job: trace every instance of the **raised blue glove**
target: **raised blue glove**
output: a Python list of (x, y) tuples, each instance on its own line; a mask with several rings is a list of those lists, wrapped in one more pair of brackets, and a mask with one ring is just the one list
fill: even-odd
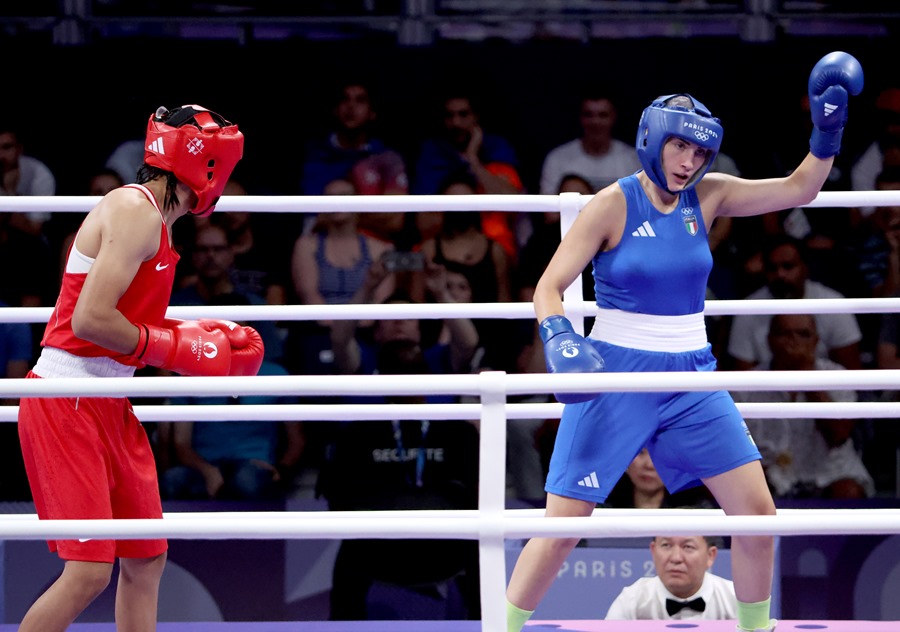
[(856, 95), (860, 93), (863, 87), (864, 79), (862, 67), (854, 57), (844, 52), (837, 51), (828, 54), (818, 61), (811, 72), (808, 83), (809, 100), (811, 116), (814, 127), (810, 140), (810, 152), (821, 160), (839, 154), (843, 129), (847, 119), (848, 94)]
[[(545, 360), (549, 373), (577, 373), (598, 372), (603, 370), (605, 362), (590, 342), (575, 332), (571, 323), (565, 316), (553, 315), (546, 318), (540, 323), (539, 330), (544, 346)], [(562, 393), (554, 395), (558, 401), (565, 404), (584, 402), (596, 397), (598, 393)]]

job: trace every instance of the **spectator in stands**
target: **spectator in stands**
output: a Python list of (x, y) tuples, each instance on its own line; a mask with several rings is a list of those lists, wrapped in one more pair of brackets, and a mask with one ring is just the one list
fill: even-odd
[(621, 178), (642, 169), (632, 145), (615, 138), (613, 134), (617, 117), (617, 109), (609, 94), (599, 88), (593, 88), (581, 96), (579, 107), (580, 136), (553, 149), (546, 155), (541, 170), (540, 193), (548, 195), (556, 194), (560, 190), (564, 176), (571, 174), (579, 176), (589, 183), (590, 195)]
[[(321, 350), (327, 353), (327, 364), (323, 363), (321, 370), (334, 374), (371, 374), (376, 373), (378, 352), (383, 345), (399, 341), (406, 341), (420, 345), (430, 372), (434, 374), (468, 373), (479, 347), (478, 333), (472, 320), (465, 318), (451, 318), (444, 321), (407, 319), (378, 319), (372, 327), (363, 327), (357, 319), (334, 320), (329, 330), (330, 337), (329, 344)], [(349, 302), (356, 304), (368, 304), (373, 302), (376, 290), (388, 276), (397, 274), (386, 270), (385, 260), (379, 259), (372, 262), (362, 284)], [(306, 422), (304, 428), (308, 453), (314, 456), (325, 454), (334, 438), (335, 424), (327, 422)], [(426, 271), (426, 284), (435, 301), (450, 303), (454, 302), (445, 277), (437, 266)], [(409, 303), (413, 301), (405, 291), (399, 290), (386, 299), (385, 303)], [(458, 396), (429, 396), (428, 403), (451, 403), (459, 401)], [(353, 403), (365, 402), (382, 403), (384, 398), (370, 397), (346, 398)], [(314, 401), (324, 403), (334, 403), (334, 397), (323, 397)], [(439, 331), (445, 326), (446, 336), (439, 340)]]
[(412, 188), (413, 194), (439, 194), (449, 176), (462, 170), (470, 173), (477, 183), (478, 192), (496, 194), (514, 194), (522, 191), (505, 174), (499, 175), (487, 168), (493, 164), (506, 166), (514, 170), (518, 168), (518, 159), (511, 143), (504, 137), (482, 130), (479, 109), (473, 96), (467, 90), (456, 90), (447, 93), (441, 102), (442, 125), (438, 135), (425, 140), (419, 149)]
[[(472, 304), (472, 283), (464, 271), (458, 270), (451, 266), (432, 265), (429, 269), (429, 276), (431, 280), (426, 291), (425, 300), (430, 303), (437, 303), (448, 302), (463, 304)], [(484, 350), (480, 345), (473, 355), (467, 371), (463, 367), (461, 372), (478, 372), (483, 368)], [(441, 321), (441, 328), (437, 340), (438, 344), (449, 344), (453, 338), (453, 326), (446, 321)]]
[[(363, 233), (358, 226), (360, 214), (351, 212), (328, 212), (318, 214), (311, 229), (297, 238), (292, 252), (291, 273), (294, 293), (299, 303), (309, 305), (344, 304), (351, 303), (367, 276), (371, 265), (393, 249), (392, 245)], [(329, 374), (334, 372), (330, 330), (332, 320), (298, 321), (289, 327), (289, 360), (291, 372), (301, 374)], [(395, 290), (397, 274), (387, 275), (374, 291), (372, 302), (381, 302)], [(325, 188), (324, 195), (353, 195), (355, 191), (352, 183), (343, 179), (331, 181)]]
[[(900, 315), (896, 312), (889, 312), (882, 315), (881, 327), (876, 356), (876, 365), (878, 369), (900, 369)], [(900, 293), (895, 293), (893, 298), (900, 298)]]
[(615, 508), (638, 508), (655, 509), (667, 507), (714, 507), (715, 503), (708, 491), (703, 485), (673, 494), (666, 489), (653, 463), (648, 450), (644, 448), (634, 459), (607, 499), (605, 506)]
[[(900, 166), (900, 87), (886, 87), (879, 92), (875, 102), (874, 120), (875, 126), (875, 137), (871, 143), (853, 164), (851, 170), (851, 186), (854, 191), (875, 191), (878, 174), (887, 166), (896, 167)], [(863, 217), (871, 215), (877, 207), (862, 207), (858, 210)]]
[[(20, 131), (9, 125), (0, 123), (0, 195), (13, 196), (52, 196), (56, 194), (56, 179), (50, 168), (42, 161), (25, 153), (25, 148)], [(40, 235), (42, 225), (50, 218), (50, 212), (13, 213), (10, 221), (12, 225), (32, 235)]]
[[(463, 179), (471, 180), (473, 192), (480, 194), (516, 194), (524, 192), (516, 153), (511, 143), (504, 136), (484, 131), (479, 108), (473, 95), (466, 89), (450, 89), (441, 102), (442, 125), (436, 136), (423, 140), (418, 152), (412, 189), (413, 194), (446, 194), (450, 185)], [(508, 212), (482, 211), (482, 229), (486, 235), (498, 242), (512, 261), (516, 259), (518, 249), (524, 240), (519, 237), (527, 220), (524, 215)], [(424, 240), (433, 237), (434, 231), (420, 230)]]
[[(373, 261), (380, 260), (385, 253), (394, 250), (391, 245), (364, 234), (359, 228), (359, 213), (347, 212), (326, 212), (318, 215), (311, 231), (298, 237), (294, 247), (291, 267), (295, 293), (302, 304), (348, 304), (363, 282)], [(330, 182), (325, 189), (325, 195), (353, 195), (355, 190), (351, 182), (342, 179)], [(374, 302), (380, 302), (394, 291), (394, 279), (389, 275), (376, 289), (372, 298)]]
[[(317, 488), (328, 501), (330, 510), (347, 511), (357, 510), (472, 509), (477, 507), (478, 473), (478, 431), (469, 421), (394, 420), (341, 423)], [(480, 619), (477, 542), (460, 540), (368, 540), (352, 539), (343, 541), (335, 563), (331, 594), (331, 620), (398, 619)], [(375, 358), (377, 373), (391, 375), (426, 374), (433, 373), (419, 343), (410, 335), (380, 342)], [(370, 592), (374, 584), (408, 588), (400, 612), (383, 612)], [(424, 404), (425, 397), (388, 397), (388, 404)], [(430, 610), (424, 614), (413, 608), (416, 602), (429, 595)]]
[[(430, 373), (441, 374), (468, 373), (479, 346), (478, 333), (472, 320), (465, 318), (451, 318), (443, 321), (405, 319), (378, 319), (370, 329), (362, 329), (358, 320), (335, 320), (330, 329), (334, 371), (340, 374), (372, 374), (378, 371), (377, 362), (379, 351), (384, 345), (406, 341), (420, 346)], [(390, 273), (386, 270), (384, 260), (373, 261), (365, 280), (350, 302), (364, 304), (372, 302), (375, 290)], [(446, 277), (438, 266), (432, 266), (426, 272), (426, 285), (436, 301), (444, 303), (454, 302), (446, 281)], [(397, 291), (384, 302), (400, 304), (414, 302), (404, 291)], [(458, 397), (446, 395), (428, 396), (428, 403), (451, 403), (460, 401)], [(333, 424), (326, 424), (320, 439), (326, 445), (330, 442)], [(353, 402), (382, 402), (383, 398), (369, 397), (354, 397)], [(441, 327), (447, 327), (445, 340), (437, 340)]]
[[(166, 422), (159, 428), (162, 445), (156, 446), (161, 452), (170, 450), (173, 457), (172, 467), (162, 472), (160, 483), (162, 497), (167, 499), (268, 500), (283, 498), (289, 493), (304, 447), (304, 438), (300, 421), (279, 422), (255, 419), (250, 421), (195, 422), (191, 421)], [(223, 397), (177, 397), (170, 400), (172, 405), (265, 405), (294, 403), (293, 397), (241, 396), (235, 398)], [(258, 375), (287, 375), (287, 371), (275, 362), (263, 361)]]
[[(511, 266), (510, 261), (500, 244), (486, 235), (483, 230), (479, 213), (475, 211), (448, 211), (443, 214), (440, 232), (433, 238), (425, 241), (420, 245), (427, 262), (443, 265), (455, 265), (467, 271), (467, 276), (473, 284), (473, 301), (478, 302), (508, 302), (512, 300), (512, 290), (510, 278)], [(472, 191), (469, 184), (462, 182), (456, 182), (451, 187)]]
[(143, 163), (145, 151), (144, 142), (144, 138), (136, 138), (123, 141), (113, 149), (112, 153), (107, 158), (105, 162), (105, 167), (116, 172), (121, 180), (125, 183), (131, 183), (135, 181), (137, 172), (140, 167)]
[(20, 130), (10, 125), (0, 125), (0, 170), (2, 170), (2, 181), (0, 181), (0, 195), (22, 195), (35, 196), (56, 195), (56, 179), (50, 168), (42, 161), (25, 153), (25, 149)]
[[(374, 135), (374, 124), (377, 119), (377, 112), (370, 87), (366, 83), (353, 79), (345, 82), (338, 88), (332, 102), (332, 125), (328, 135), (309, 141), (304, 150), (300, 192), (305, 195), (322, 195), (329, 183), (339, 179), (350, 179), (354, 166), (365, 158), (391, 151), (383, 140)], [(398, 166), (389, 172), (371, 166), (364, 171), (369, 178), (363, 178), (362, 183), (378, 188), (384, 193), (407, 189), (406, 171), (401, 159), (398, 164), (396, 152), (391, 152), (393, 163)], [(370, 181), (373, 174), (382, 179), (377, 183)]]
[[(858, 271), (865, 285), (864, 296), (880, 298), (892, 296), (900, 289), (900, 204), (896, 205), (876, 207), (869, 217), (860, 223), (854, 242), (854, 253)], [(893, 167), (887, 167), (877, 176), (875, 188), (880, 191), (900, 191), (900, 165)]]
[[(866, 498), (874, 495), (874, 481), (863, 463), (852, 438), (856, 420), (822, 418), (816, 419), (775, 418), (747, 420), (747, 424), (763, 458), (762, 463), (774, 497)], [(826, 358), (817, 356), (817, 320), (811, 315), (780, 314), (772, 317), (767, 338), (772, 359), (759, 364), (759, 369), (782, 371), (842, 370), (840, 365)], [(744, 391), (732, 393), (736, 401), (785, 403), (794, 402), (851, 402), (857, 399), (855, 391), (836, 391), (779, 390), (775, 391)]]
[[(561, 238), (560, 215), (558, 211), (539, 213), (532, 213), (533, 229), (521, 252), (520, 260), (516, 268), (518, 300), (531, 303), (537, 282), (559, 245)], [(558, 194), (570, 192), (589, 196), (595, 193), (590, 182), (580, 175), (573, 173), (566, 173), (560, 180), (559, 188), (553, 192)], [(589, 266), (583, 276), (583, 296), (586, 301), (594, 298), (593, 278)], [(541, 365), (543, 368), (542, 345), (538, 345)]]
[[(376, 371), (378, 350), (382, 345), (399, 340), (413, 342), (423, 347), (423, 355), (432, 374), (468, 373), (475, 353), (479, 347), (479, 336), (474, 323), (469, 318), (452, 318), (444, 320), (447, 334), (446, 342), (433, 342), (439, 332), (430, 337), (426, 335), (424, 323), (414, 319), (378, 319), (372, 328), (370, 340), (357, 330), (359, 323), (355, 320), (335, 320), (331, 327), (332, 347), (336, 366), (341, 374), (371, 374)], [(351, 302), (364, 304), (373, 302), (374, 291), (389, 273), (385, 270), (383, 261), (375, 261), (370, 267), (369, 273)], [(430, 266), (426, 271), (426, 284), (431, 295), (440, 303), (454, 303), (453, 297), (449, 291), (445, 275), (439, 266)], [(395, 292), (384, 303), (411, 303), (411, 299), (404, 292)], [(448, 401), (442, 395), (434, 400)]]
[[(436, 264), (465, 275), (471, 285), (473, 303), (512, 301), (511, 264), (507, 254), (501, 245), (483, 232), (481, 215), (476, 211), (449, 211), (443, 213), (440, 230), (434, 238), (425, 241), (420, 245), (427, 265)], [(515, 337), (509, 336), (509, 322), (499, 319), (478, 319), (475, 324), (486, 353), (484, 365), (500, 370), (511, 370), (517, 351)], [(445, 194), (473, 194), (473, 182), (470, 176), (461, 173), (446, 186)]]
[(643, 577), (624, 589), (614, 601), (606, 614), (605, 620), (682, 620), (695, 619), (716, 620), (735, 619), (737, 615), (737, 604), (733, 582), (712, 573), (721, 539), (702, 536), (657, 536), (649, 543), (656, 573), (655, 577)]
[(103, 196), (107, 193), (125, 184), (116, 171), (107, 168), (103, 168), (96, 171), (89, 179), (86, 195), (93, 196)]
[[(879, 206), (874, 208), (872, 213), (860, 219), (849, 236), (847, 250), (851, 257), (851, 268), (856, 279), (854, 296), (881, 298), (893, 296), (900, 290), (900, 204), (892, 206)], [(878, 343), (882, 314), (873, 313), (857, 315), (862, 333), (861, 350), (866, 368), (873, 366)], [(900, 191), (900, 165), (893, 167), (887, 167), (877, 176), (876, 189), (882, 191)]]
[[(763, 256), (767, 285), (747, 296), (747, 300), (764, 299), (801, 299), (844, 298), (841, 294), (823, 284), (809, 279), (803, 248), (800, 242), (787, 237), (775, 237), (766, 245)], [(861, 331), (854, 315), (846, 313), (816, 314), (819, 357), (829, 358), (848, 369), (859, 369), (862, 365), (859, 344), (861, 340)], [(747, 370), (772, 359), (768, 341), (770, 314), (745, 314), (735, 316), (732, 322), (727, 352), (732, 361), (732, 369)]]
[[(234, 256), (231, 275), (235, 291), (260, 296), (270, 305), (286, 305), (290, 284), (289, 271), (290, 263), (291, 235), (287, 224), (294, 223), (299, 226), (300, 222), (288, 222), (283, 214), (231, 210), (210, 216), (209, 221), (224, 228)], [(223, 196), (243, 196), (248, 194), (246, 187), (232, 176), (223, 192)]]
[[(810, 277), (847, 296), (856, 296), (857, 277), (853, 274), (853, 263), (846, 251), (852, 228), (854, 211), (846, 206), (824, 208), (795, 207), (755, 217), (745, 218), (732, 218), (737, 230), (732, 231), (732, 264), (738, 272), (736, 294), (721, 293), (718, 297), (740, 299), (759, 288), (765, 281), (762, 257), (762, 248), (768, 239), (779, 236), (788, 236), (803, 244)], [(809, 137), (813, 129), (808, 95), (804, 94), (791, 101), (798, 106), (788, 112), (785, 129), (797, 134), (796, 142), (773, 143), (771, 164), (760, 171), (759, 165), (767, 165), (767, 161), (753, 161), (750, 168), (757, 167), (755, 177), (789, 176), (808, 149), (801, 141)], [(836, 156), (821, 191), (847, 191), (850, 187), (850, 151), (846, 150)]]
[[(389, 150), (372, 155), (357, 162), (351, 170), (349, 176), (357, 195), (405, 195), (409, 193), (409, 183), (403, 158), (399, 153)], [(416, 233), (415, 218), (416, 214), (396, 211), (362, 213), (359, 219), (360, 230), (370, 236), (385, 242), (394, 244), (399, 250), (409, 250), (419, 239)]]
[[(196, 275), (184, 287), (172, 293), (170, 305), (226, 305), (230, 304), (265, 305), (265, 298), (249, 292), (237, 292), (232, 277), (235, 254), (226, 230), (218, 224), (201, 220), (197, 227), (191, 248), (190, 257)], [(253, 323), (264, 342), (266, 359), (278, 362), (284, 357), (284, 346), (273, 321), (261, 321)]]

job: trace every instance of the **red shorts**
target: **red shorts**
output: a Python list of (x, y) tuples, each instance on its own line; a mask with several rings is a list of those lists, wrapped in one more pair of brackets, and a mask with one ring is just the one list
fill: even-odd
[[(162, 519), (162, 512), (155, 461), (146, 432), (135, 415), (128, 398), (86, 397), (64, 398), (37, 397), (21, 399), (18, 420), (18, 430), (29, 482), (39, 519)], [(54, 540), (48, 542), (51, 551), (56, 551), (63, 560), (113, 563), (116, 557), (135, 558), (156, 557), (167, 550), (166, 539), (149, 540)], [(41, 379), (30, 371), (27, 378)]]

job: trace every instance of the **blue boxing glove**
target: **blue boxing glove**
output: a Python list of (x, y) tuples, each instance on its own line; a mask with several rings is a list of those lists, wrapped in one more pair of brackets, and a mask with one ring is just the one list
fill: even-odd
[(864, 79), (862, 67), (854, 57), (844, 52), (831, 52), (818, 61), (811, 72), (808, 83), (808, 91), (811, 116), (814, 127), (810, 140), (810, 152), (818, 158), (823, 159), (835, 156), (840, 151), (842, 132), (847, 119), (848, 94), (856, 95), (860, 93), (863, 87)]
[[(539, 330), (544, 346), (545, 360), (549, 373), (577, 373), (598, 372), (603, 370), (605, 362), (590, 342), (575, 332), (571, 323), (566, 317), (559, 315), (551, 315), (540, 323)], [(554, 395), (558, 401), (565, 404), (584, 402), (596, 397), (598, 393), (563, 393)]]

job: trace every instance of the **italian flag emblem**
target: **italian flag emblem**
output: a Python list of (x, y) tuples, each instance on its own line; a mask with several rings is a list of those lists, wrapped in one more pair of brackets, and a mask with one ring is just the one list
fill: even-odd
[(694, 236), (699, 232), (699, 228), (697, 219), (695, 215), (691, 215), (684, 218), (684, 222), (685, 228), (689, 235)]

